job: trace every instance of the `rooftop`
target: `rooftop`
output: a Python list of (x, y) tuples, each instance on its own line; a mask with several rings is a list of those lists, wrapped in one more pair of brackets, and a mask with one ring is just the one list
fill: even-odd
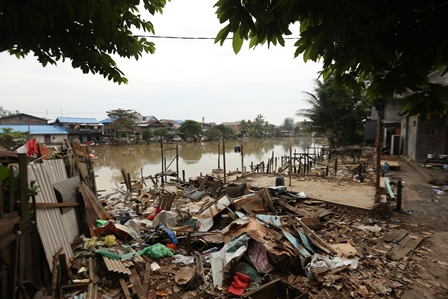
[(3, 131), (3, 128), (10, 128), (14, 130), (14, 131), (23, 132), (28, 132), (32, 135), (68, 135), (67, 131), (63, 128), (59, 126), (47, 125), (0, 125), (0, 131)]

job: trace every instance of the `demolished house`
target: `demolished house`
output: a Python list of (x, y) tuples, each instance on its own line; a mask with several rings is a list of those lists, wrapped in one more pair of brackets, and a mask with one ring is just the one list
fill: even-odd
[[(381, 212), (379, 202), (370, 209), (347, 207), (307, 196), (305, 189), (301, 192), (290, 190), (278, 176), (270, 176), (274, 186), (253, 186), (250, 178), (258, 174), (248, 175), (224, 182), (220, 176), (212, 173), (202, 177), (190, 178), (188, 182), (177, 179), (162, 183), (152, 177), (131, 180), (123, 169), (124, 186), (109, 194), (97, 196), (89, 150), (73, 142), (65, 159), (43, 160), (28, 165), (27, 178), (29, 184), (39, 186), (32, 198), (36, 228), (44, 258), (34, 257), (41, 273), (39, 287), (30, 294), (24, 286), (10, 298), (66, 298), (74, 299), (119, 298), (251, 298), (255, 299), (344, 298), (399, 298), (401, 293), (411, 281), (402, 272), (409, 267), (409, 255), (427, 235), (411, 233), (374, 216)], [(353, 173), (364, 176), (368, 182), (368, 168), (360, 165), (352, 174), (349, 180), (353, 182)], [(308, 180), (325, 180), (320, 172), (315, 176), (299, 177)], [(387, 199), (394, 195), (384, 188)], [(341, 175), (341, 169), (333, 175)]]

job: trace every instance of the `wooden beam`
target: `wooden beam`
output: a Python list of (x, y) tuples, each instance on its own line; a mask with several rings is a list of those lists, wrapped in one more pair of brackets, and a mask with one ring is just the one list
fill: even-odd
[(79, 203), (69, 202), (64, 202), (62, 203), (36, 203), (36, 208), (53, 208), (70, 207), (75, 207), (79, 206)]

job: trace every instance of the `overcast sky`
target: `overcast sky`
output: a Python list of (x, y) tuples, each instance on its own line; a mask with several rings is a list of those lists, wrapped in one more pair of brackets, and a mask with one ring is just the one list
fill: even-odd
[[(56, 66), (42, 67), (32, 54), (19, 60), (5, 52), (0, 53), (0, 76), (1, 96), (0, 107), (51, 119), (61, 116), (70, 117), (95, 117), (99, 121), (107, 117), (105, 111), (115, 109), (133, 109), (144, 115), (152, 115), (160, 119), (188, 119), (218, 123), (253, 119), (261, 113), (269, 123), (280, 125), (286, 117), (293, 117), (297, 121), (296, 111), (306, 107), (303, 99), (307, 97), (303, 92), (314, 92), (315, 81), (321, 68), (319, 64), (310, 62), (304, 63), (302, 57), (294, 58), (293, 40), (287, 40), (287, 46), (258, 47), (254, 50), (248, 48), (247, 41), (238, 55), (233, 54), (231, 39), (221, 46), (212, 40), (151, 39), (156, 45), (156, 54), (145, 54), (139, 61), (116, 58), (118, 65), (130, 82), (126, 85), (118, 85), (98, 75), (82, 74), (81, 69), (73, 69), (70, 63), (60, 63)], [(215, 37), (222, 27), (215, 14), (214, 1), (206, 0), (173, 0), (167, 3), (163, 15), (148, 18), (154, 23), (156, 36), (197, 37)], [(293, 26), (294, 34), (298, 35), (298, 26)]]

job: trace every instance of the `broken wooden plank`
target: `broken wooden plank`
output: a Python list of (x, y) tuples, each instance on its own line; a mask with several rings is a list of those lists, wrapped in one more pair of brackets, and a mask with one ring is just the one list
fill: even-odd
[(147, 294), (149, 290), (149, 285), (151, 273), (151, 264), (149, 263), (145, 263), (145, 269), (143, 277), (143, 281), (142, 284), (144, 293)]
[(131, 268), (130, 271), (131, 271), (131, 275), (129, 275), (129, 280), (132, 286), (132, 288), (134, 295), (136, 294), (139, 299), (146, 299), (145, 292), (144, 294), (144, 289), (142, 285), (139, 277), (137, 272), (135, 268)]
[(209, 175), (206, 175), (205, 178), (201, 178), (202, 181), (201, 182), (198, 188), (199, 191), (203, 191), (206, 184), (209, 179)]
[(290, 205), (286, 203), (281, 200), (277, 200), (277, 204), (278, 204), (285, 208), (294, 213), (298, 216), (306, 217), (310, 217), (313, 216), (312, 213), (311, 213), (306, 210), (297, 208)]
[(100, 282), (100, 279), (96, 271), (96, 259), (93, 259), (91, 256), (89, 259), (89, 277), (92, 282), (96, 284)]
[(395, 230), (392, 230), (387, 234), (383, 237), (383, 240), (387, 242), (397, 242), (399, 241), (407, 235), (409, 233), (405, 230), (399, 229)]
[(119, 282), (122, 289), (123, 293), (125, 297), (125, 299), (132, 299), (132, 297), (130, 293), (127, 285), (122, 275), (120, 278), (119, 276)]
[(316, 235), (314, 231), (312, 230), (298, 218), (296, 216), (295, 218), (301, 226), (308, 238), (313, 244), (321, 249), (327, 253), (332, 253), (336, 254), (337, 253), (334, 249), (329, 247), (320, 237)]
[(413, 250), (421, 243), (424, 238), (425, 237), (420, 237), (412, 238), (414, 237), (409, 237), (409, 239), (406, 243), (401, 246), (399, 250), (392, 252), (391, 252), (389, 257), (394, 260), (399, 260), (403, 258)]

